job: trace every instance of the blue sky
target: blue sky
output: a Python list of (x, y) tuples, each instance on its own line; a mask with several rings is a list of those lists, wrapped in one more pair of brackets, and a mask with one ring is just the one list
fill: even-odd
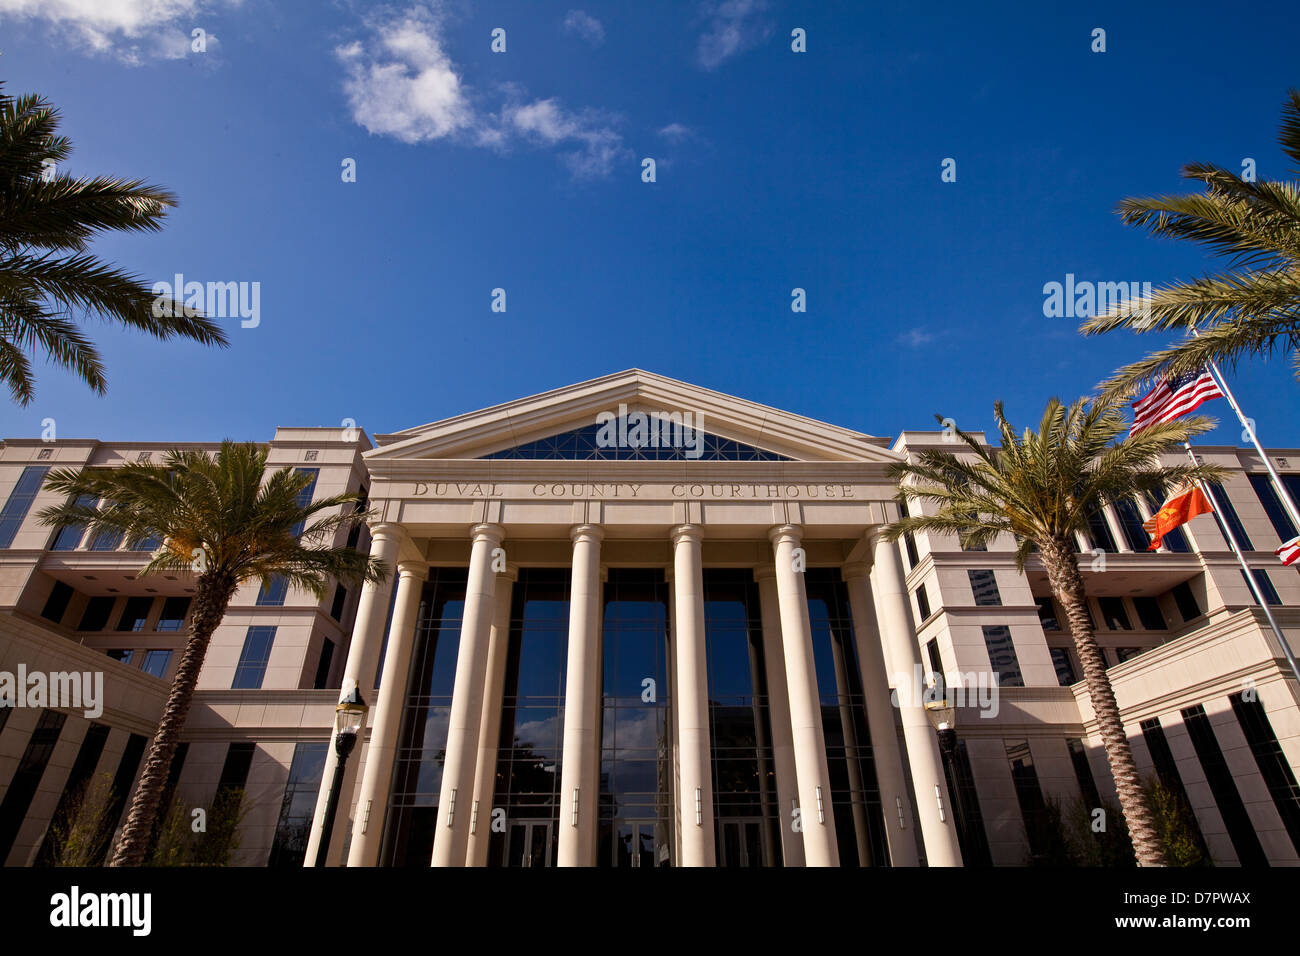
[[(995, 398), (1019, 424), (1036, 421), (1048, 396), (1074, 397), (1159, 342), (1126, 334), (1081, 339), (1075, 318), (1045, 318), (1043, 284), (1066, 279), (1162, 283), (1217, 267), (1197, 246), (1157, 240), (1121, 224), (1112, 209), (1121, 197), (1187, 190), (1178, 168), (1201, 159), (1238, 169), (1251, 157), (1261, 178), (1291, 178), (1275, 139), (1283, 95), (1294, 84), (1296, 7), (1264, 4), (1237, 18), (1208, 3), (987, 3), (871, 4), (722, 0), (637, 4), (590, 0), (371, 4), (204, 0), (0, 0), (0, 74), (9, 93), (40, 92), (63, 111), (72, 173), (145, 178), (180, 195), (162, 234), (98, 239), (95, 252), (147, 279), (260, 283), (259, 325), (224, 319), (233, 347), (220, 351), (95, 327), (109, 371), (109, 394), (99, 398), (69, 376), (42, 364), (31, 406), (0, 405), (0, 436), (34, 436), (53, 417), (60, 437), (166, 440), (267, 439), (276, 425), (336, 425), (349, 417), (370, 433), (392, 431), (635, 366), (880, 436), (933, 427), (936, 411), (967, 429), (989, 429)], [(1267, 445), (1300, 447), (1300, 426), (1288, 411), (1299, 394), (1285, 357), (1243, 364), (1230, 380)], [(1225, 423), (1204, 443), (1242, 444), (1226, 402), (1205, 406)], [(807, 312), (791, 312), (793, 288), (806, 289)], [(806, 30), (807, 53), (791, 51), (792, 29)], [(642, 183), (643, 158), (655, 158), (657, 182)], [(956, 160), (956, 182), (940, 181), (943, 159)], [(1106, 30), (1106, 52), (1092, 53), (1094, 28)], [(506, 290), (506, 312), (491, 311), (494, 288)], [(505, 29), (506, 52), (491, 51), (493, 29)], [(356, 182), (342, 182), (343, 159), (356, 160)], [(205, 30), (206, 51), (191, 50), (193, 28)]]

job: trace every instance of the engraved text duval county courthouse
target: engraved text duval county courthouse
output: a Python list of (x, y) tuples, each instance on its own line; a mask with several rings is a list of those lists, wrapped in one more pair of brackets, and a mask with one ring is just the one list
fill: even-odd
[(654, 497), (691, 498), (739, 498), (769, 500), (804, 499), (852, 499), (858, 497), (853, 485), (845, 484), (769, 483), (680, 483), (669, 485), (623, 482), (594, 483), (578, 482), (547, 482), (505, 485), (493, 482), (415, 482), (413, 495), (423, 497), (486, 498), (527, 497), (578, 498), (649, 498)]

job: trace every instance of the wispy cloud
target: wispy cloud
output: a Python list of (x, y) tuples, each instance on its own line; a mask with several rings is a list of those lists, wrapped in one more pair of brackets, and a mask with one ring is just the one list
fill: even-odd
[(913, 348), (919, 348), (933, 341), (936, 337), (927, 331), (924, 327), (917, 327), (908, 330), (898, 336), (896, 340), (898, 344)]
[(682, 124), (674, 122), (663, 127), (658, 130), (658, 135), (665, 139), (671, 143), (679, 143), (693, 136), (695, 132)]
[(598, 20), (581, 10), (574, 9), (568, 12), (563, 23), (563, 29), (568, 34), (577, 36), (594, 46), (600, 46), (605, 41), (605, 33), (603, 25)]
[(729, 58), (754, 46), (772, 33), (772, 25), (762, 16), (767, 7), (767, 0), (707, 0), (701, 11), (707, 25), (698, 42), (696, 59), (705, 70), (714, 70)]
[(502, 86), (496, 108), (486, 102), (488, 97), (471, 89), (444, 46), (442, 8), (435, 4), (418, 4), (403, 11), (371, 18), (366, 24), (367, 37), (337, 47), (335, 52), (346, 73), (344, 85), (353, 120), (373, 134), (390, 136), (410, 144), (439, 140), (506, 151), (517, 143), (556, 149), (575, 179), (609, 176), (617, 162), (632, 155), (615, 126), (616, 118), (595, 109), (569, 110), (556, 98), (530, 99), (518, 86)]
[(191, 53), (192, 29), (202, 28), (206, 31), (205, 41), (208, 55), (216, 52), (217, 40), (200, 18), (220, 7), (236, 4), (238, 0), (60, 0), (0, 0), (0, 16), (46, 23), (63, 39), (77, 49), (96, 54), (110, 56), (130, 65), (139, 65), (150, 60), (183, 58)]

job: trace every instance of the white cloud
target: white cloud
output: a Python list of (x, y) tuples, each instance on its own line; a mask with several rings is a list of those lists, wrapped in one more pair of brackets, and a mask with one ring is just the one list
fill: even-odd
[(918, 348), (934, 340), (935, 336), (924, 329), (924, 327), (916, 327), (905, 332), (897, 337), (897, 342), (902, 345), (913, 348)]
[(605, 31), (600, 21), (581, 10), (575, 10), (568, 11), (563, 24), (564, 31), (569, 34), (578, 36), (593, 46), (600, 46), (605, 41)]
[(770, 35), (772, 28), (761, 16), (766, 7), (766, 0), (707, 0), (702, 11), (708, 22), (705, 32), (700, 36), (697, 49), (697, 58), (700, 65), (709, 70), (715, 69), (727, 59), (753, 46)]
[(368, 37), (336, 47), (335, 53), (346, 72), (344, 87), (354, 121), (375, 135), (387, 135), (409, 144), (441, 140), (505, 151), (518, 142), (556, 149), (576, 179), (608, 176), (616, 163), (630, 154), (610, 117), (594, 110), (570, 111), (554, 98), (528, 100), (521, 88), (504, 85), (500, 91), (504, 103), (495, 111), (485, 108), (443, 46), (441, 7), (417, 4), (404, 12), (368, 22)]
[(665, 126), (658, 130), (658, 134), (665, 139), (674, 143), (679, 143), (694, 135), (693, 131), (682, 124), (674, 122)]
[[(178, 59), (191, 55), (191, 29), (211, 27), (202, 21), (203, 16), (218, 7), (236, 4), (239, 0), (225, 0), (219, 3), (212, 0), (0, 0), (0, 16), (44, 22), (74, 46), (96, 54), (111, 56), (134, 66), (153, 59)], [(207, 36), (208, 54), (215, 52), (211, 33)]]

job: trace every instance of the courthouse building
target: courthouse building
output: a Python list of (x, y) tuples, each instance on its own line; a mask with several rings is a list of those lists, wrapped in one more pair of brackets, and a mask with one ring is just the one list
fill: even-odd
[[(236, 863), (296, 867), (316, 860), (336, 756), (331, 744), (335, 703), (354, 684), (369, 708), (366, 730), (345, 768), (327, 860), (353, 866), (804, 866), (1021, 865), (1051, 856), (1053, 808), (1087, 813), (1115, 795), (1079, 665), (1039, 564), (1017, 573), (1010, 540), (967, 552), (946, 535), (884, 541), (879, 531), (900, 512), (889, 466), (927, 447), (954, 448), (936, 431), (874, 437), (634, 369), (374, 439), (347, 428), (278, 428), (268, 444), (271, 465), (309, 471), (314, 496), (361, 490), (376, 517), (334, 544), (368, 551), (393, 569), (382, 585), (333, 586), (323, 600), (284, 585), (242, 587), (212, 641), (171, 779), (178, 800), (206, 807), (220, 791), (242, 789), (245, 809)], [(1217, 494), (1223, 515), (1195, 519), (1150, 554), (1141, 524), (1156, 503), (1142, 497), (1100, 516), (1080, 548), (1091, 611), (1139, 768), (1187, 800), (1206, 850), (1219, 865), (1300, 864), (1300, 692), (1217, 522), (1231, 525), (1283, 630), (1300, 642), (1300, 576), (1277, 562), (1272, 549), (1296, 534), (1252, 451), (1208, 446), (1198, 453), (1229, 471)], [(113, 780), (110, 821), (119, 826), (183, 644), (194, 580), (188, 573), (135, 577), (154, 544), (41, 526), (35, 513), (60, 500), (41, 486), (49, 469), (159, 458), (172, 444), (10, 438), (0, 455), (0, 672), (102, 672), (103, 714), (47, 703), (0, 708), (0, 858), (11, 867), (48, 861), (50, 824), (96, 776)], [(936, 678), (959, 695), (956, 750), (943, 753), (918, 689)], [(1300, 498), (1300, 450), (1276, 450), (1273, 462)]]

